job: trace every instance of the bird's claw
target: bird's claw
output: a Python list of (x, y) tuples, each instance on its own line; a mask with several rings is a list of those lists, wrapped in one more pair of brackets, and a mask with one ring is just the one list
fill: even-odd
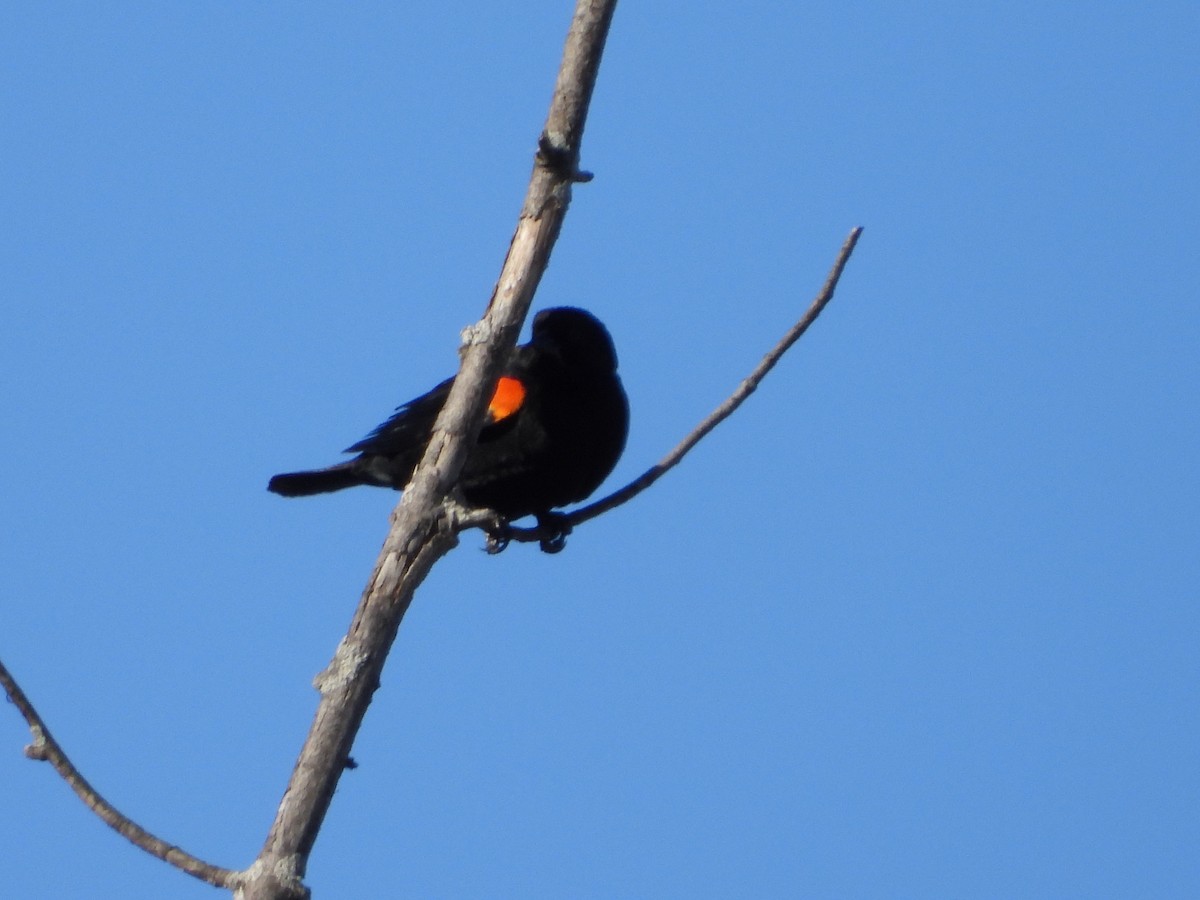
[(546, 512), (537, 514), (537, 520), (540, 531), (549, 533), (539, 541), (540, 548), (544, 553), (555, 554), (560, 552), (566, 547), (566, 538), (574, 529), (565, 515), (557, 513)]
[(511, 541), (510, 530), (509, 526), (507, 522), (503, 522), (493, 528), (489, 528), (486, 532), (487, 536), (485, 550), (488, 555), (496, 555), (504, 551), (509, 545)]

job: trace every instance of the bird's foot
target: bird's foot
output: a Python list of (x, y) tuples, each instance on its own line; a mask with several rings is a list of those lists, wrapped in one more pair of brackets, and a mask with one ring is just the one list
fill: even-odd
[(490, 555), (496, 555), (504, 551), (509, 545), (511, 541), (511, 526), (505, 520), (499, 520), (485, 528), (486, 537), (485, 552)]
[(536, 528), (523, 528), (511, 525), (508, 521), (497, 516), (485, 522), (474, 522), (486, 532), (485, 551), (490, 555), (495, 555), (504, 551), (513, 540), (526, 541), (537, 540), (542, 551), (546, 553), (553, 554), (561, 552), (566, 546), (566, 538), (572, 533), (573, 527), (566, 515), (549, 511), (536, 514), (537, 524)]
[(538, 544), (543, 552), (551, 554), (559, 553), (565, 548), (567, 536), (571, 534), (573, 527), (565, 514), (558, 513), (544, 512), (536, 515), (539, 530), (544, 533)]

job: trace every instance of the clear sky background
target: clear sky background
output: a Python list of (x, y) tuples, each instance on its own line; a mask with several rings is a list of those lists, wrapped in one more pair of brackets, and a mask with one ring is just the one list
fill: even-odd
[[(630, 442), (610, 488), (647, 468), (722, 399), (809, 303), (851, 226), (867, 227), (833, 305), (741, 411), (647, 495), (577, 532), (559, 557), (522, 545), (488, 558), (476, 532), (436, 568), (409, 613), (309, 866), (316, 898), (467, 897), (1187, 898), (1200, 896), (1200, 368), (1199, 7), (1194, 3), (750, 3), (624, 4), (618, 9), (585, 137), (583, 163), (597, 178), (579, 190), (535, 305), (579, 304), (596, 312), (614, 333), (634, 414)], [(516, 219), (569, 21), (570, 4), (355, 4), (11, 3), (1, 15), (0, 215), (0, 652), (87, 777), (120, 808), (163, 837), (223, 866), (244, 867), (257, 853), (317, 703), (311, 684), (343, 633), (385, 533), (395, 494), (371, 489), (293, 502), (264, 491), (272, 472), (330, 463), (402, 402), (454, 371), (459, 330), (482, 313)], [(0, 707), (0, 867), (6, 896), (25, 898), (209, 898), (217, 894), (130, 846), (89, 814), (48, 767), (21, 758), (28, 735), (15, 709)]]

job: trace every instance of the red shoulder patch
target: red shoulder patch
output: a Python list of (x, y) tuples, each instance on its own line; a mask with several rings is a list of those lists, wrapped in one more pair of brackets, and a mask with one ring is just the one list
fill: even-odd
[(526, 392), (525, 386), (519, 379), (507, 376), (501, 376), (498, 381), (495, 391), (488, 406), (488, 411), (493, 421), (500, 421), (510, 416), (519, 410), (525, 400)]

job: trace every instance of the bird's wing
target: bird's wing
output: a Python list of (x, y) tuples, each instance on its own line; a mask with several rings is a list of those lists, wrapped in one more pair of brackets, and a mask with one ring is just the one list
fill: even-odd
[(427, 441), (434, 422), (446, 399), (453, 381), (452, 377), (442, 382), (428, 392), (398, 407), (392, 416), (373, 430), (370, 434), (344, 451), (348, 453), (359, 452), (372, 455), (394, 456), (416, 449)]
[[(444, 381), (425, 394), (412, 400), (397, 408), (393, 415), (364, 438), (343, 452), (393, 456), (420, 448), (428, 439), (437, 416), (444, 405), (454, 378)], [(518, 373), (501, 375), (487, 409), (487, 418), (479, 442), (492, 440), (509, 430), (526, 401), (528, 393), (526, 383)]]

